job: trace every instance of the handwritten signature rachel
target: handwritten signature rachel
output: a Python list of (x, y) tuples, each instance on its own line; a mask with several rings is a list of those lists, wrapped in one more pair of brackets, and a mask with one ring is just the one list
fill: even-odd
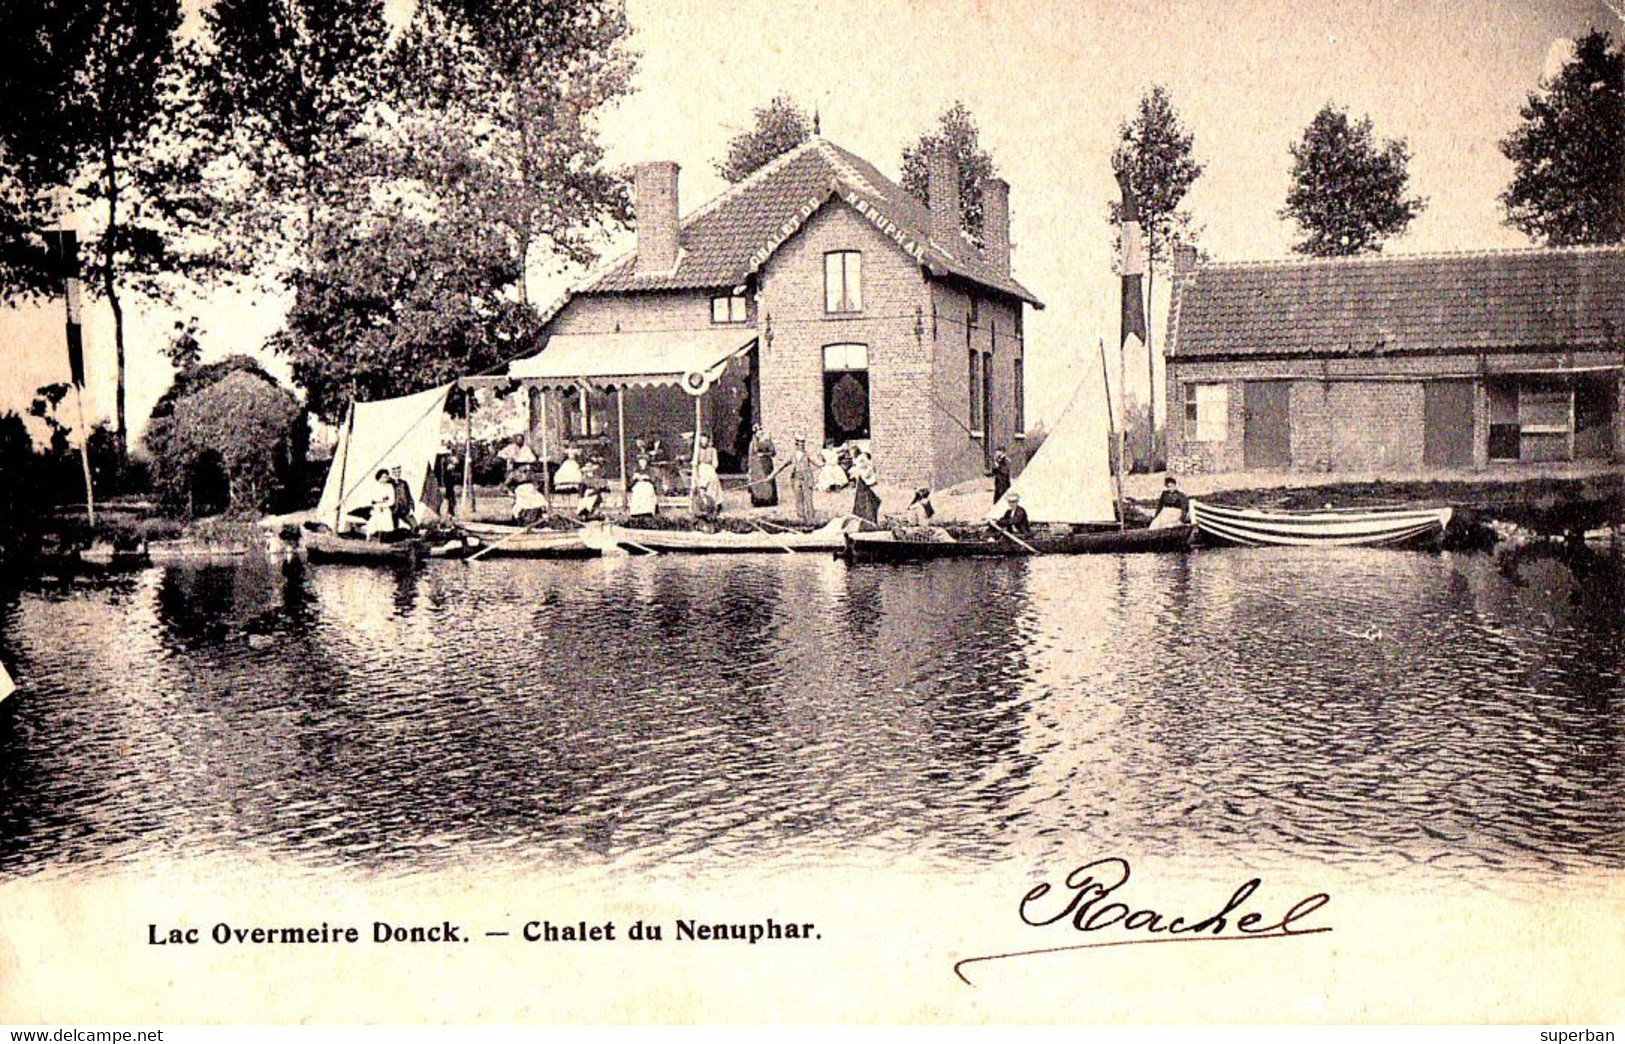
[[(1113, 896), (1132, 876), (1127, 860), (1112, 856), (1081, 865), (1066, 875), (1061, 890), (1044, 881), (1028, 891), (1017, 908), (1022, 922), (1039, 929), (1070, 921), (1073, 930), (1087, 934), (1117, 929), (1097, 941), (983, 955), (963, 959), (954, 964), (954, 973), (968, 985), (973, 985), (965, 969), (983, 963), (1087, 949), (1156, 943), (1235, 941), (1299, 937), (1332, 931), (1330, 926), (1304, 927), (1301, 922), (1330, 902), (1330, 894), (1319, 892), (1299, 900), (1275, 921), (1265, 924), (1265, 914), (1241, 911), (1263, 882), (1255, 876), (1237, 888), (1227, 902), (1215, 913), (1193, 920), (1185, 916), (1169, 916), (1149, 906), (1137, 909)], [(1111, 937), (1124, 933), (1140, 933), (1130, 938)]]

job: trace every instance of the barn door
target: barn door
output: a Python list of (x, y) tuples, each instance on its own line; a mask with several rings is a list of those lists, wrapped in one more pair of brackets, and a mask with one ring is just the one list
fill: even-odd
[(1248, 470), (1288, 470), (1291, 464), (1289, 404), (1290, 384), (1285, 381), (1247, 381), (1244, 387), (1244, 464)]
[(1424, 386), (1424, 462), (1427, 467), (1468, 468), (1473, 464), (1474, 419), (1473, 412), (1473, 383), (1466, 380), (1428, 381)]

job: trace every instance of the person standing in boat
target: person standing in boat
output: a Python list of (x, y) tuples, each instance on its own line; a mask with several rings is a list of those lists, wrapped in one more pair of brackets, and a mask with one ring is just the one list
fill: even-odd
[(788, 465), (790, 483), (794, 497), (798, 519), (804, 524), (809, 525), (816, 523), (814, 503), (814, 491), (818, 478), (818, 467), (807, 452), (805, 438), (796, 438), (795, 451)]
[(398, 529), (410, 530), (416, 527), (416, 505), (410, 486), (401, 475), (401, 469), (397, 466), (391, 472), (390, 481), (394, 491), (392, 510), (394, 527)]
[(878, 523), (881, 500), (877, 491), (879, 478), (871, 457), (867, 452), (860, 450), (854, 462), (850, 473), (855, 485), (855, 492), (852, 513), (858, 517), (873, 523)]
[(757, 424), (748, 448), (748, 470), (751, 505), (759, 507), (777, 506), (778, 501), (777, 483), (774, 469), (776, 449), (771, 437)]
[(1189, 524), (1189, 497), (1179, 490), (1176, 479), (1170, 475), (1165, 480), (1164, 489), (1158, 501), (1157, 510), (1150, 524), (1150, 528), (1157, 529)]
[(396, 489), (389, 469), (379, 468), (365, 493), (369, 509), (365, 526), (365, 535), (369, 538), (384, 539), (395, 532), (395, 519)]
[(1011, 469), (1008, 456), (1005, 449), (1001, 448), (996, 451), (990, 473), (993, 479), (993, 500), (996, 505), (1005, 495), (1008, 491), (1011, 483)]

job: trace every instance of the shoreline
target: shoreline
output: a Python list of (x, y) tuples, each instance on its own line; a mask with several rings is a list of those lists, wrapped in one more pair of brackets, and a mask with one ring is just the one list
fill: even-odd
[[(1540, 469), (1388, 476), (1342, 474), (1256, 473), (1174, 476), (1182, 491), (1193, 497), (1231, 506), (1302, 510), (1326, 507), (1452, 506), (1463, 528), (1478, 531), (1473, 546), (1580, 538), (1586, 533), (1625, 527), (1625, 471), (1613, 467)], [(81, 509), (62, 507), (0, 538), (0, 567), (9, 570), (78, 563), (91, 568), (150, 558), (167, 561), (287, 552), (309, 511), (260, 517), (212, 517), (188, 520), (158, 514), (148, 502), (113, 502), (99, 506), (95, 529), (87, 525)], [(804, 525), (784, 498), (777, 506), (752, 507), (741, 483), (725, 488), (718, 529), (750, 533), (763, 524), (804, 532), (852, 510), (851, 489), (815, 493), (816, 523)], [(991, 479), (978, 479), (934, 492), (935, 524), (958, 527), (978, 525), (992, 502)], [(1130, 512), (1148, 517), (1163, 486), (1164, 473), (1130, 474), (1123, 485)], [(477, 487), (474, 522), (512, 524), (510, 497), (501, 487)], [(701, 531), (683, 497), (665, 497), (653, 529)], [(883, 522), (912, 497), (912, 489), (880, 486)], [(618, 492), (605, 497), (604, 519), (623, 523)], [(569, 517), (575, 498), (556, 497), (555, 515)], [(561, 520), (546, 524), (556, 528), (570, 524)]]

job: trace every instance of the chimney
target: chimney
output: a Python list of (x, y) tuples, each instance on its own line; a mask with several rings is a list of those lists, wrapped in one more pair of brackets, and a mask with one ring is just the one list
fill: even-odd
[(983, 239), (987, 261), (996, 267), (999, 272), (1009, 275), (1011, 268), (1011, 249), (1009, 229), (1009, 183), (1000, 178), (990, 178), (982, 183), (983, 215)]
[(678, 164), (667, 160), (638, 164), (635, 171), (635, 190), (634, 211), (636, 234), (635, 272), (641, 275), (673, 272), (677, 264), (679, 244), (678, 213)]
[(1187, 243), (1175, 243), (1173, 250), (1173, 279), (1176, 284), (1184, 282), (1194, 275), (1198, 266), (1199, 255), (1195, 246)]
[(961, 208), (959, 194), (959, 173), (957, 161), (951, 149), (940, 145), (930, 156), (928, 191), (931, 224), (930, 233), (932, 240), (945, 249), (955, 251), (961, 226)]

